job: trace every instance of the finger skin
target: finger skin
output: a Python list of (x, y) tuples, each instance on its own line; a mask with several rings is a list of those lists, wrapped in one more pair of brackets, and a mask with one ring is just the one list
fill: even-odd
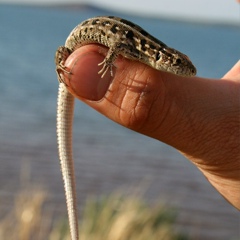
[(87, 45), (75, 51), (67, 60), (65, 64), (72, 74), (64, 74), (69, 90), (74, 96), (112, 120), (128, 128), (168, 144), (176, 148), (198, 167), (217, 190), (230, 202), (236, 207), (240, 209), (240, 140), (240, 101), (239, 97), (240, 89), (239, 73), (240, 69), (239, 65), (227, 73), (222, 80), (208, 79), (197, 77), (181, 77), (168, 73), (158, 71), (136, 61), (129, 60), (120, 56), (114, 63), (114, 77), (109, 73), (103, 79), (96, 73), (101, 69), (97, 64), (103, 61), (106, 49), (95, 45)]

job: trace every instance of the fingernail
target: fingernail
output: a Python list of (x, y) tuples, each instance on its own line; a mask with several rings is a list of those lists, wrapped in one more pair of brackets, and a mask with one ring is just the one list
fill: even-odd
[(81, 48), (73, 52), (66, 61), (65, 66), (70, 70), (71, 74), (64, 74), (65, 78), (67, 78), (67, 85), (69, 86), (70, 90), (75, 96), (89, 100), (98, 101), (102, 99), (105, 95), (108, 89), (112, 79), (110, 72), (107, 72), (105, 76), (101, 79), (101, 75), (97, 73), (101, 70), (102, 66), (97, 65), (104, 60), (104, 56), (103, 56), (98, 53), (94, 51), (88, 51), (84, 52)]

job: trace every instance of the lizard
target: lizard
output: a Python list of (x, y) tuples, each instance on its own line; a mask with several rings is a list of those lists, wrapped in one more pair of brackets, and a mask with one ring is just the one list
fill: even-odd
[(195, 67), (187, 56), (179, 51), (169, 47), (164, 43), (151, 35), (139, 26), (127, 20), (113, 16), (100, 16), (85, 20), (73, 29), (67, 38), (64, 46), (60, 46), (57, 50), (55, 56), (56, 71), (58, 77), (59, 85), (57, 109), (57, 137), (59, 156), (65, 191), (70, 230), (71, 240), (79, 240), (78, 231), (78, 216), (74, 170), (73, 156), (72, 151), (72, 130), (74, 110), (74, 98), (68, 90), (62, 72), (72, 73), (63, 65), (70, 54), (80, 47), (85, 45), (94, 43), (103, 45), (109, 48), (105, 58), (99, 65), (103, 67), (99, 72), (103, 78), (108, 70), (113, 78), (113, 64), (118, 55), (125, 57), (132, 60), (139, 61), (153, 68), (161, 71), (165, 71), (182, 76), (195, 76), (197, 71)]

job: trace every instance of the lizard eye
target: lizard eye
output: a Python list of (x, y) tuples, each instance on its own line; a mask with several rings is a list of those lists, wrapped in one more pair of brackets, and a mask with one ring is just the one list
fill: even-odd
[(156, 57), (156, 61), (157, 61), (161, 58), (161, 54), (158, 52), (157, 51)]

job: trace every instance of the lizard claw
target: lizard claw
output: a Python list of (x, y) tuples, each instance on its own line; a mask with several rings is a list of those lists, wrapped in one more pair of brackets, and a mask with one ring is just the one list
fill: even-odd
[(113, 78), (113, 71), (112, 67), (113, 65), (110, 61), (106, 60), (106, 57), (102, 62), (97, 65), (99, 66), (103, 65), (102, 69), (98, 72), (98, 74), (102, 74), (101, 77), (102, 79), (110, 68), (110, 73)]

